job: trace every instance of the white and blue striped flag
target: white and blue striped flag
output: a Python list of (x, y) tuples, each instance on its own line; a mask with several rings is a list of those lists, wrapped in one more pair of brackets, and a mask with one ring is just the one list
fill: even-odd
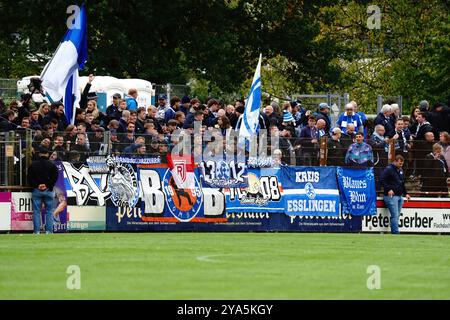
[(75, 112), (76, 106), (79, 102), (81, 97), (80, 91), (78, 87), (78, 70), (83, 68), (87, 60), (87, 20), (84, 3), (76, 16), (73, 24), (68, 30), (55, 52), (52, 58), (47, 64), (40, 77), (42, 81), (42, 85), (46, 93), (52, 101), (63, 101), (65, 108), (65, 114), (68, 122), (73, 124), (75, 119)]
[(240, 140), (244, 138), (249, 138), (252, 136), (256, 135), (259, 129), (259, 121), (261, 102), (261, 78), (260, 73), (261, 69), (262, 53), (259, 58), (259, 62), (254, 75), (252, 84), (249, 95), (247, 99), (241, 125), (240, 124), (239, 136)]

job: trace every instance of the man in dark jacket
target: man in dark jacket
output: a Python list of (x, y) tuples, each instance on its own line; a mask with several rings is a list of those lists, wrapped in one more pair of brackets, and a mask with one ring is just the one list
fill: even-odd
[(343, 146), (340, 139), (341, 139), (342, 133), (340, 129), (336, 127), (332, 131), (331, 137), (327, 143), (327, 166), (344, 166), (344, 160), (347, 149), (346, 151)]
[(433, 107), (429, 115), (429, 119), (428, 119), (435, 131), (434, 132), (436, 136), (439, 136), (440, 132), (444, 131), (449, 132), (450, 130), (450, 108), (446, 106), (442, 103), (436, 103)]
[(404, 161), (403, 156), (397, 155), (394, 162), (388, 166), (387, 166), (382, 175), (381, 180), (384, 190), (384, 201), (386, 205), (389, 210), (390, 214), (391, 234), (398, 234), (399, 232), (398, 225), (400, 213), (403, 205), (403, 196), (409, 201), (410, 197), (405, 187), (405, 177), (402, 168)]
[(45, 218), (46, 222), (45, 227), (47, 234), (53, 233), (53, 200), (55, 196), (53, 189), (58, 178), (58, 171), (56, 165), (48, 160), (50, 151), (44, 147), (40, 147), (39, 152), (39, 159), (32, 163), (28, 170), (28, 178), (29, 186), (33, 188), (32, 196), (34, 233), (39, 235), (41, 226), (41, 214), (42, 202), (45, 206)]
[(320, 103), (318, 108), (318, 112), (314, 114), (317, 120), (323, 119), (324, 120), (326, 124), (325, 130), (328, 134), (330, 132), (331, 128), (331, 120), (329, 115), (330, 107), (326, 104), (328, 103)]
[(52, 109), (48, 115), (43, 119), (43, 126), (50, 124), (50, 123), (52, 119), (56, 119), (58, 122), (57, 131), (62, 132), (64, 131), (69, 124), (65, 115), (64, 110), (64, 106), (62, 102), (55, 102), (57, 103), (52, 103), (51, 108)]

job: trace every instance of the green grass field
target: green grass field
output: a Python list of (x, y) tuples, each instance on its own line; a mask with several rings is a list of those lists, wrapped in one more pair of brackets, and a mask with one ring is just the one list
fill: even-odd
[[(259, 233), (108, 233), (104, 234), (27, 235), (0, 235), (0, 299), (450, 299), (450, 237), (434, 235), (339, 234)], [(79, 265), (81, 272), (81, 290), (69, 290), (66, 286), (68, 275), (66, 271), (69, 265)], [(367, 289), (367, 267), (375, 264), (381, 268), (381, 290), (371, 290)]]

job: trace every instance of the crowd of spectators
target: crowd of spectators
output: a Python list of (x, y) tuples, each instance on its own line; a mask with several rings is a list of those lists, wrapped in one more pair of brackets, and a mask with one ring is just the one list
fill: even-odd
[[(269, 135), (279, 137), (279, 153), (283, 164), (311, 166), (319, 165), (320, 144), (326, 136), (327, 165), (361, 167), (374, 166), (377, 186), (383, 169), (388, 165), (389, 154), (402, 155), (405, 159), (405, 171), (411, 179), (423, 178), (422, 191), (447, 191), (448, 170), (450, 166), (450, 109), (442, 103), (436, 103), (430, 108), (428, 101), (422, 101), (408, 116), (402, 115), (399, 106), (386, 104), (372, 122), (363, 112), (359, 111), (357, 103), (353, 101), (347, 104), (335, 124), (331, 121), (329, 105), (320, 102), (316, 110), (306, 110), (298, 100), (280, 104), (274, 102), (261, 108), (259, 120), (260, 128), (267, 129)], [(97, 94), (89, 92), (94, 77), (90, 76), (75, 116), (75, 124), (69, 124), (66, 118), (64, 105), (60, 102), (35, 106), (30, 95), (24, 95), (20, 101), (12, 101), (7, 107), (0, 99), (0, 132), (14, 131), (23, 133), (30, 128), (34, 133), (33, 148), (43, 146), (54, 152), (50, 158), (75, 162), (84, 162), (89, 156), (102, 154), (106, 151), (111, 154), (165, 155), (171, 149), (171, 136), (178, 128), (193, 133), (195, 120), (202, 123), (202, 129), (216, 128), (225, 137), (230, 130), (238, 131), (241, 125), (245, 102), (237, 99), (234, 104), (224, 105), (222, 101), (211, 98), (203, 102), (196, 98), (172, 96), (169, 102), (164, 94), (157, 95), (157, 106), (139, 107), (137, 89), (130, 89), (124, 98), (118, 93), (113, 95), (112, 102), (103, 113), (97, 108)]]

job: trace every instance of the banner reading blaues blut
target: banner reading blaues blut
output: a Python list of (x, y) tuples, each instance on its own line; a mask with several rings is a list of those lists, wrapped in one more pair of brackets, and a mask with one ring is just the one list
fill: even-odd
[(338, 167), (337, 172), (342, 204), (343, 213), (355, 215), (376, 215), (376, 197), (374, 177), (373, 168), (363, 169), (351, 169)]
[(339, 191), (336, 179), (336, 167), (299, 167), (281, 166), (281, 180), (283, 184), (283, 193), (285, 214), (295, 216), (338, 216), (340, 209)]

